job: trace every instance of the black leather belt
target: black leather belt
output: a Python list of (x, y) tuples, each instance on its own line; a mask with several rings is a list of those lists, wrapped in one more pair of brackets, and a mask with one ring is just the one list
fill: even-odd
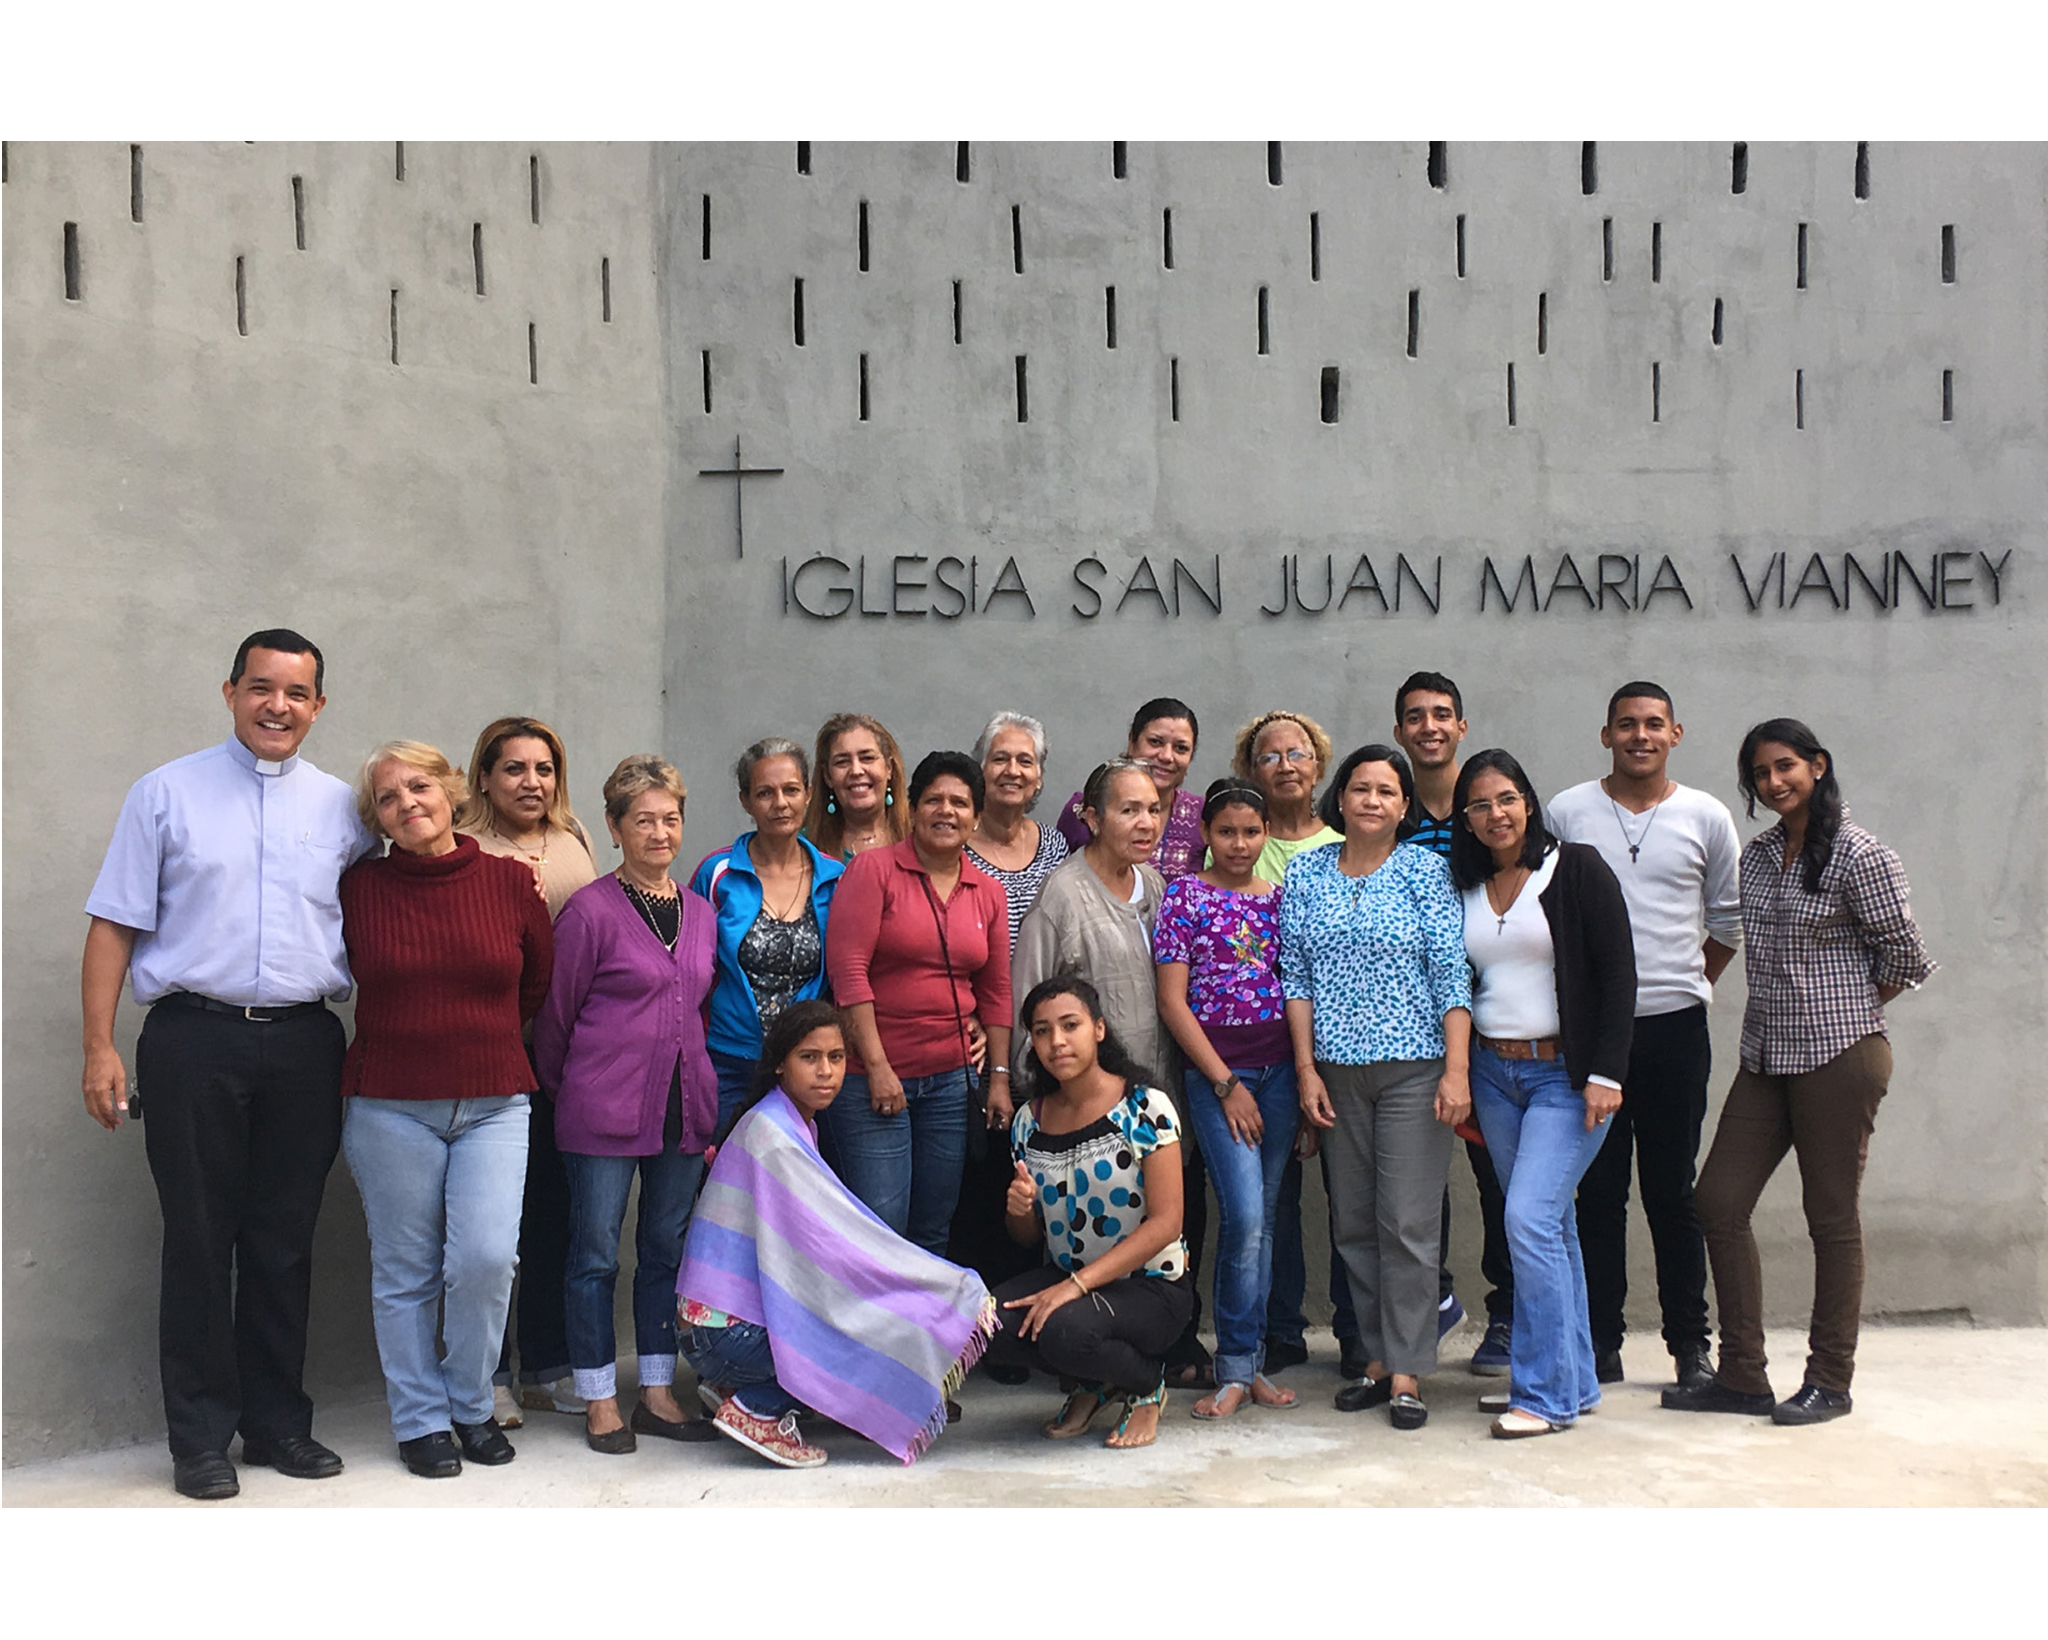
[(174, 1006), (239, 1017), (255, 1023), (272, 1023), (326, 1009), (326, 1002), (319, 1000), (284, 1005), (264, 1006), (235, 1005), (195, 993), (179, 991), (170, 993), (159, 1000), (157, 1006)]

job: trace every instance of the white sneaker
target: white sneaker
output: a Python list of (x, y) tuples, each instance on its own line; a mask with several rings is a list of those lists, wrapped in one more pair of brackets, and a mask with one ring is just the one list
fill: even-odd
[(569, 1415), (583, 1416), (587, 1409), (587, 1401), (574, 1393), (572, 1377), (565, 1376), (550, 1383), (541, 1384), (529, 1383), (522, 1385), (518, 1397), (519, 1404), (529, 1410), (548, 1411)]
[(523, 1424), (523, 1414), (509, 1387), (498, 1383), (494, 1386), (493, 1403), (493, 1417), (502, 1429), (520, 1428)]

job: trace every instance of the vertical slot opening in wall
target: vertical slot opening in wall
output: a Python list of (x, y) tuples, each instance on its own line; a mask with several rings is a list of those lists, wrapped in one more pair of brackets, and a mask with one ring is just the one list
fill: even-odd
[(954, 345), (961, 345), (963, 340), (963, 282), (955, 278), (952, 282), (952, 337)]
[(1739, 140), (1732, 145), (1731, 156), (1731, 193), (1735, 195), (1745, 194), (1748, 185), (1749, 157), (1748, 143)]
[(1163, 267), (1169, 271), (1174, 268), (1173, 217), (1172, 210), (1169, 206), (1162, 211), (1162, 223)]
[(0, 184), (5, 184), (9, 179), (9, 144), (5, 141), (0, 139)]
[(291, 179), (291, 186), (296, 250), (304, 252), (307, 248), (304, 181), (302, 176), (295, 175)]
[(1724, 337), (1724, 306), (1723, 299), (1717, 296), (1713, 304), (1711, 326), (1711, 344), (1715, 347), (1722, 346)]
[(1802, 222), (1797, 225), (1796, 244), (1796, 289), (1801, 290), (1808, 289), (1808, 262), (1809, 224)]
[(612, 306), (609, 258), (604, 256), (601, 260), (601, 300), (602, 322), (609, 324), (612, 320)]
[(794, 346), (801, 347), (805, 346), (805, 313), (804, 280), (799, 276), (793, 279), (792, 313)]
[(1319, 281), (1321, 277), (1321, 245), (1319, 212), (1311, 212), (1309, 222), (1310, 236), (1311, 282)]
[(1027, 359), (1026, 355), (1016, 355), (1015, 360), (1016, 394), (1016, 418), (1019, 423), (1028, 422), (1028, 402)]
[(1460, 212), (1455, 219), (1455, 267), (1456, 277), (1462, 279), (1466, 277), (1467, 269), (1467, 254), (1466, 215)]
[(537, 154), (529, 154), (529, 187), (530, 219), (532, 225), (541, 225), (541, 194), (540, 175)]
[(857, 237), (858, 271), (864, 274), (870, 271), (870, 213), (868, 201), (863, 200), (858, 203)]
[(1112, 151), (1112, 173), (1114, 180), (1127, 180), (1127, 142), (1116, 141), (1111, 143)]
[(1170, 358), (1169, 366), (1170, 416), (1171, 421), (1178, 422), (1181, 418), (1179, 359), (1175, 356)]
[(406, 166), (405, 145), (403, 141), (399, 141), (394, 144), (395, 151), (394, 160), (394, 177), (397, 182), (404, 182), (406, 178)]
[(864, 423), (870, 419), (870, 411), (868, 354), (862, 352), (858, 357), (858, 419)]
[(138, 144), (130, 146), (130, 200), (131, 222), (141, 223), (143, 219), (143, 196), (142, 147)]
[(537, 353), (537, 325), (530, 321), (527, 327), (529, 374), (529, 384), (538, 385)]
[(1506, 367), (1506, 409), (1507, 425), (1512, 428), (1517, 424), (1516, 380), (1514, 362), (1509, 362)]
[(1106, 346), (1114, 350), (1117, 346), (1117, 321), (1116, 290), (1115, 286), (1106, 286), (1105, 291)]
[(956, 142), (956, 158), (955, 169), (956, 181), (963, 185), (971, 181), (970, 143), (964, 141)]
[(1941, 418), (1944, 423), (1952, 422), (1954, 418), (1954, 369), (1943, 369), (1941, 380)]
[(479, 222), (473, 224), (472, 241), (474, 283), (475, 294), (481, 298), (486, 294), (485, 268), (482, 235), (482, 226)]
[(1419, 349), (1419, 288), (1411, 288), (1407, 295), (1406, 357), (1417, 358)]
[(1426, 174), (1428, 185), (1434, 190), (1444, 190), (1447, 186), (1447, 142), (1429, 142), (1427, 150)]
[(1540, 357), (1547, 353), (1548, 331), (1547, 292), (1540, 292), (1537, 307), (1537, 351)]
[(1602, 220), (1602, 238), (1601, 275), (1603, 282), (1611, 282), (1613, 278), (1614, 256), (1613, 246), (1614, 242), (1613, 220), (1610, 216)]
[(799, 141), (795, 145), (795, 165), (797, 173), (801, 175), (810, 175), (812, 168), (811, 142)]
[(1662, 276), (1662, 240), (1661, 221), (1652, 223), (1651, 244), (1651, 275), (1653, 283), (1660, 283)]
[(1866, 200), (1869, 196), (1870, 171), (1869, 164), (1869, 142), (1857, 142), (1855, 153), (1853, 189), (1856, 200)]
[(390, 289), (389, 320), (389, 340), (390, 362), (395, 366), (400, 363), (399, 342), (399, 290), (395, 287)]
[(1011, 210), (1012, 243), (1013, 253), (1013, 271), (1020, 276), (1023, 271), (1023, 254), (1021, 224), (1021, 205), (1013, 204)]
[(1320, 373), (1320, 418), (1323, 424), (1336, 424), (1339, 420), (1340, 374), (1337, 366), (1325, 366)]
[(1795, 373), (1795, 428), (1801, 431), (1804, 427), (1804, 369), (1797, 369)]
[(63, 229), (63, 270), (66, 301), (81, 301), (82, 281), (82, 262), (78, 226), (75, 222), (65, 222)]
[(1651, 377), (1652, 399), (1652, 424), (1661, 422), (1661, 364), (1653, 361)]
[(246, 337), (248, 333), (247, 312), (247, 295), (245, 257), (237, 256), (234, 263), (234, 288), (237, 334)]
[(707, 193), (700, 195), (700, 260), (709, 261), (712, 255), (711, 240), (711, 196)]
[(1283, 178), (1282, 144), (1276, 141), (1267, 143), (1267, 179), (1270, 186), (1282, 186)]
[(709, 348), (700, 350), (700, 370), (703, 413), (712, 414), (713, 402), (711, 354)]
[(1261, 285), (1257, 293), (1257, 353), (1263, 356), (1270, 353), (1270, 320), (1269, 287)]
[(1598, 182), (1597, 163), (1597, 146), (1595, 142), (1588, 141), (1581, 144), (1580, 173), (1582, 195), (1593, 196), (1597, 191)]
[(1940, 255), (1941, 283), (1953, 285), (1956, 281), (1956, 249), (1955, 228), (1953, 224), (1946, 224), (1941, 228), (1941, 251)]

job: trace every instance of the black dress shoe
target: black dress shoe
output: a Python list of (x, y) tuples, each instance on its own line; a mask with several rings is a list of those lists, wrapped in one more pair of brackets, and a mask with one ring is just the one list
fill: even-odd
[(473, 1425), (456, 1420), (454, 1429), (464, 1457), (481, 1465), (496, 1466), (511, 1462), (517, 1454), (494, 1417)]
[(1357, 1350), (1357, 1340), (1339, 1340), (1340, 1347), (1339, 1374), (1348, 1380), (1362, 1380), (1368, 1376), (1367, 1370), (1369, 1358)]
[(1661, 1405), (1666, 1409), (1693, 1412), (1713, 1412), (1757, 1416), (1772, 1416), (1774, 1411), (1774, 1398), (1768, 1391), (1756, 1394), (1736, 1391), (1725, 1387), (1716, 1378), (1699, 1387), (1673, 1386), (1662, 1390)]
[(1617, 1348), (1608, 1350), (1595, 1350), (1596, 1381), (1602, 1384), (1622, 1382), (1625, 1375), (1621, 1351)]
[(1422, 1428), (1427, 1421), (1428, 1413), (1426, 1406), (1416, 1394), (1404, 1393), (1392, 1397), (1390, 1404), (1390, 1423), (1395, 1429), (1412, 1431)]
[(1391, 1379), (1390, 1375), (1376, 1380), (1369, 1379), (1347, 1384), (1337, 1391), (1334, 1400), (1335, 1409), (1344, 1412), (1355, 1412), (1386, 1404), (1392, 1399)]
[(343, 1462), (339, 1455), (309, 1436), (288, 1435), (265, 1441), (244, 1436), (241, 1456), (246, 1464), (273, 1467), (278, 1473), (292, 1478), (309, 1479), (329, 1478), (342, 1473)]
[(398, 1442), (399, 1454), (410, 1472), (423, 1478), (451, 1478), (461, 1475), (462, 1463), (453, 1435), (446, 1430)]
[(1675, 1355), (1677, 1385), (1682, 1388), (1697, 1389), (1713, 1381), (1714, 1371), (1709, 1351), (1704, 1344), (1683, 1347)]
[(189, 1458), (174, 1459), (174, 1487), (180, 1495), (208, 1502), (238, 1496), (239, 1482), (235, 1469), (223, 1452), (204, 1452)]
[(636, 1402), (629, 1421), (630, 1428), (637, 1433), (682, 1442), (700, 1442), (717, 1440), (717, 1432), (709, 1418), (688, 1418), (673, 1422), (659, 1417), (643, 1402)]
[(1305, 1363), (1308, 1359), (1308, 1352), (1305, 1343), (1267, 1340), (1264, 1345), (1262, 1370), (1270, 1375)]
[(1805, 1425), (1828, 1421), (1847, 1415), (1852, 1411), (1853, 1403), (1849, 1392), (1832, 1391), (1806, 1382), (1791, 1398), (1771, 1409), (1772, 1422), (1781, 1425)]

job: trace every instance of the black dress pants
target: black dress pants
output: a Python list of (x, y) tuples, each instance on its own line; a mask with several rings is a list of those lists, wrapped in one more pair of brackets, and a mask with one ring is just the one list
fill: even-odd
[[(1505, 1199), (1487, 1147), (1466, 1140), (1465, 1147), (1475, 1180), (1480, 1207), (1483, 1233), (1481, 1273), (1489, 1288), (1485, 1301), (1488, 1323), (1513, 1324), (1513, 1273), (1505, 1226)], [(1445, 1259), (1448, 1263), (1448, 1211), (1446, 1215)]]
[(1712, 1060), (1705, 1005), (1636, 1018), (1621, 1107), (1611, 1120), (1612, 1130), (1579, 1183), (1576, 1214), (1587, 1286), (1590, 1329), (1595, 1351), (1619, 1350), (1623, 1341), (1627, 1274), (1627, 1210), (1633, 1157), (1654, 1249), (1663, 1337), (1671, 1353), (1708, 1346), (1707, 1252), (1692, 1198)]
[(530, 1097), (529, 1140), (518, 1242), (518, 1264), (514, 1314), (501, 1349), (497, 1382), (510, 1382), (512, 1345), (517, 1338), (519, 1379), (526, 1384), (550, 1383), (571, 1374), (565, 1310), (570, 1201), (567, 1173), (555, 1141), (553, 1097), (543, 1089)]
[(1018, 1329), (1027, 1311), (1002, 1307), (1010, 1300), (1025, 1298), (1068, 1278), (1066, 1271), (1048, 1264), (995, 1288), (1000, 1327), (987, 1352), (992, 1362), (1027, 1366), (1122, 1394), (1147, 1395), (1160, 1386), (1166, 1352), (1181, 1333), (1191, 1313), (1193, 1279), (1130, 1275), (1107, 1283), (1084, 1297), (1079, 1294), (1052, 1314), (1035, 1340), (1025, 1340)]
[(313, 1408), (303, 1386), (313, 1236), (328, 1173), (339, 1149), (344, 1029), (324, 1007), (264, 1023), (168, 1001), (150, 1009), (135, 1051), (146, 1152), (159, 1197), (164, 1225), (160, 1293), (160, 1368), (170, 1449), (175, 1459), (226, 1451), (237, 1430), (260, 1441), (311, 1434)]

